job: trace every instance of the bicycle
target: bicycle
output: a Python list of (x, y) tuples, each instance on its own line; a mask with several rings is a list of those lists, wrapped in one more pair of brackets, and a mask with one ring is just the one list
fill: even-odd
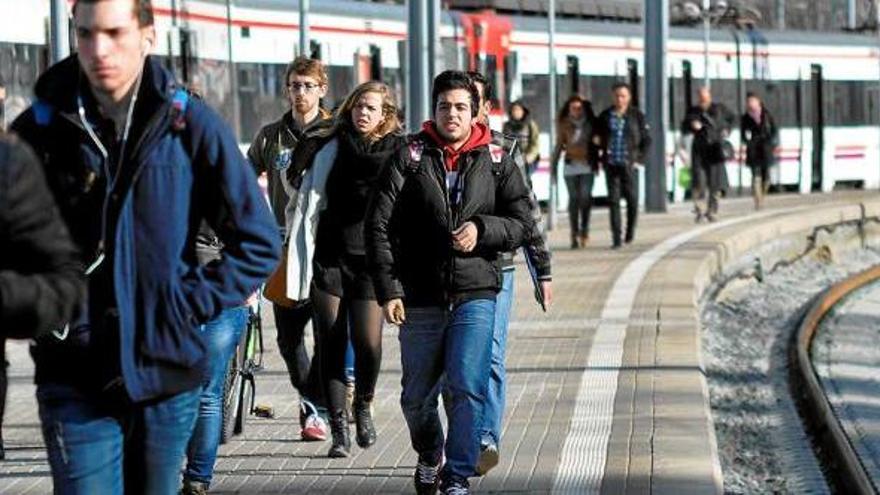
[(230, 361), (225, 380), (224, 389), (220, 443), (225, 445), (233, 436), (243, 433), (247, 416), (254, 413), (255, 393), (255, 385), (254, 374), (263, 369), (263, 354), (264, 350), (260, 306), (261, 298), (258, 293), (248, 303), (248, 319), (247, 326), (241, 337), (234, 353)]

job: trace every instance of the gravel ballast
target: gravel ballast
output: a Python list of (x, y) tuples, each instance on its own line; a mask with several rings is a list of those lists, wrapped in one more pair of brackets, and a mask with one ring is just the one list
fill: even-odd
[(725, 493), (828, 493), (828, 488), (809, 441), (804, 433), (788, 388), (785, 356), (789, 338), (812, 298), (836, 282), (880, 262), (880, 252), (864, 249), (856, 249), (827, 256), (828, 250), (819, 250), (790, 265), (764, 275), (762, 283), (754, 279), (736, 279), (722, 288), (708, 291), (714, 297), (704, 301), (701, 313), (703, 356), (724, 479)]

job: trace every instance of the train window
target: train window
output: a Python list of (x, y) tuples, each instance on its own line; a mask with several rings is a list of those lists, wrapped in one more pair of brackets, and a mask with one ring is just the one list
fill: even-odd
[(503, 80), (503, 74), (498, 69), (498, 63), (496, 55), (486, 55), (486, 67), (484, 73), (489, 80), (493, 87), (493, 94), (491, 99), (492, 107), (497, 109), (504, 108), (500, 100), (501, 93), (504, 89)]
[(241, 26), (241, 38), (250, 38), (250, 26)]

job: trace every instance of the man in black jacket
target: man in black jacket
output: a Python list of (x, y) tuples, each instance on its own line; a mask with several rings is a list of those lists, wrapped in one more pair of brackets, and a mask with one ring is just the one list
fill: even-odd
[[(82, 269), (77, 260), (76, 250), (52, 197), (36, 159), (23, 142), (0, 134), (0, 252), (4, 253), (0, 261), (0, 353), (0, 367), (0, 425), (4, 414), (7, 383), (5, 353), (5, 338), (36, 338), (53, 330), (61, 331), (82, 297), (84, 290)], [(4, 457), (3, 440), (0, 434), (0, 460)]]
[(605, 172), (610, 209), (610, 220), (614, 250), (621, 247), (620, 201), (622, 193), (627, 203), (627, 221), (625, 241), (628, 245), (634, 239), (638, 210), (638, 172), (634, 164), (644, 162), (651, 139), (644, 114), (631, 104), (631, 91), (628, 84), (620, 82), (615, 84), (612, 88), (614, 104), (602, 112), (597, 120), (594, 141), (601, 151), (601, 162)]
[[(383, 172), (367, 214), (366, 237), (367, 255), (379, 299), (388, 321), (401, 326), (400, 335), (403, 389), (400, 402), (410, 431), (412, 444), (419, 456), (414, 481), (418, 493), (434, 493), (442, 477), (443, 490), (449, 493), (467, 493), (469, 477), (474, 475), (480, 446), (483, 406), (488, 390), (496, 296), (501, 284), (499, 254), (519, 247), (532, 227), (526, 187), (512, 160), (501, 147), (491, 144), (491, 134), (486, 126), (476, 122), (480, 97), (467, 73), (449, 70), (436, 77), (432, 93), (434, 120), (425, 123), (421, 133), (409, 137), (409, 142)], [(450, 434), (444, 436), (433, 393), (440, 377), (444, 374)], [(445, 449), (445, 464), (440, 472)]]
[[(691, 169), (692, 173), (692, 193), (694, 204), (695, 221), (700, 222), (704, 218), (712, 223), (717, 217), (721, 195), (726, 186), (727, 180), (725, 165), (727, 158), (725, 149), (732, 151), (727, 141), (736, 117), (725, 105), (713, 102), (710, 88), (702, 87), (698, 93), (698, 104), (688, 110), (682, 125), (682, 134), (693, 134)], [(702, 204), (705, 196), (706, 206)]]
[[(498, 463), (501, 428), (505, 403), (506, 372), (505, 361), (507, 336), (514, 291), (514, 252), (502, 253), (502, 287), (496, 298), (496, 309), (493, 335), (491, 379), (485, 405), (483, 426), (481, 432), (481, 448), (477, 470), (477, 474), (484, 475)], [(528, 263), (534, 271), (534, 282), (543, 307), (549, 307), (552, 297), (551, 255), (540, 227), (543, 223), (542, 213), (534, 192), (529, 190), (529, 203), (534, 227), (527, 234), (524, 250)], [(513, 161), (528, 187), (528, 174), (525, 160), (515, 137), (492, 130), (492, 144), (502, 147)], [(476, 121), (488, 126), (488, 117), (492, 107), (493, 88), (489, 79), (479, 72), (468, 72), (480, 94), (480, 109)]]

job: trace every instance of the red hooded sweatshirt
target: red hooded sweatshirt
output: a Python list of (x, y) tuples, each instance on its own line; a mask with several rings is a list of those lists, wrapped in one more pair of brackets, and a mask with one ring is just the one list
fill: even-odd
[(490, 129), (484, 124), (480, 123), (475, 123), (472, 127), (470, 136), (463, 146), (456, 150), (436, 131), (435, 123), (429, 120), (423, 123), (422, 129), (431, 137), (433, 141), (441, 147), (445, 158), (444, 163), (446, 171), (457, 171), (458, 168), (457, 163), (460, 155), (481, 146), (490, 144), (492, 138)]

